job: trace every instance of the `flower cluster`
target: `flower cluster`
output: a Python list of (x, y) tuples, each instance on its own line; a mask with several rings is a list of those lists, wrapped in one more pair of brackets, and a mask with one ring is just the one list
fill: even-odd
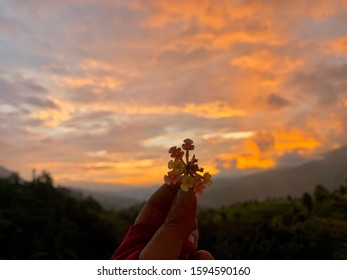
[(174, 146), (169, 149), (170, 155), (173, 159), (168, 162), (168, 168), (171, 170), (164, 176), (164, 180), (166, 184), (171, 185), (180, 184), (180, 186), (183, 191), (187, 191), (190, 189), (197, 193), (202, 193), (206, 186), (212, 184), (212, 176), (207, 172), (203, 173), (204, 169), (199, 167), (197, 163), (199, 161), (195, 158), (194, 154), (190, 160), (189, 155), (189, 151), (191, 151), (195, 148), (191, 139), (185, 139), (182, 145), (182, 149), (178, 147)]

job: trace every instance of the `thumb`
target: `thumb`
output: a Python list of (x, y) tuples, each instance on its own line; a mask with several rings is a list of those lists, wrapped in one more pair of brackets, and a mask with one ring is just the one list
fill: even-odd
[(198, 251), (194, 254), (192, 259), (197, 260), (214, 260), (214, 258), (208, 251), (200, 250)]
[(186, 192), (179, 190), (163, 224), (156, 232), (153, 237), (140, 254), (140, 259), (178, 259), (184, 243), (188, 238), (190, 234), (194, 229), (195, 225), (196, 211), (197, 203), (195, 194), (191, 191)]

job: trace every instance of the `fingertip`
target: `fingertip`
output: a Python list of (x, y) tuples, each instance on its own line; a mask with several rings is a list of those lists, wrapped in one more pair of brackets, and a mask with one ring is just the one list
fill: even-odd
[[(176, 199), (177, 206), (184, 208), (191, 207), (192, 209), (196, 209), (197, 201), (197, 200), (196, 196), (194, 192), (190, 190), (188, 191), (187, 192), (180, 189), (179, 189), (177, 193), (177, 201)], [(197, 211), (194, 211), (194, 215), (195, 213)]]
[(160, 188), (157, 189), (147, 201), (143, 208), (142, 208), (135, 221), (135, 224), (145, 224), (151, 226), (155, 228), (159, 228), (165, 219), (167, 214), (170, 209), (172, 204), (176, 197), (179, 186), (178, 184), (172, 185), (163, 184)]

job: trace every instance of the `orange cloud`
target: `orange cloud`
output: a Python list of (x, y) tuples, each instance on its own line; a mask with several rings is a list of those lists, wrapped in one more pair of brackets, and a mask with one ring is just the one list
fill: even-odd
[(239, 75), (235, 84), (234, 89), (237, 93), (239, 103), (244, 104), (252, 110), (260, 105), (259, 101), (264, 94), (281, 91), (282, 84), (283, 84), (289, 75), (303, 65), (303, 60), (292, 58), (289, 56), (283, 56), (272, 53), (268, 50), (261, 50), (250, 54), (241, 56), (234, 58), (230, 61), (230, 65), (242, 69), (244, 75)]
[(181, 106), (171, 105), (145, 106), (146, 105), (129, 104), (122, 102), (116, 104), (112, 103), (99, 102), (89, 103), (75, 103), (70, 101), (57, 98), (51, 98), (58, 106), (58, 108), (41, 109), (34, 112), (29, 116), (33, 119), (37, 119), (42, 121), (46, 127), (55, 128), (59, 128), (60, 132), (70, 132), (74, 130), (73, 128), (66, 128), (61, 124), (76, 116), (80, 116), (89, 112), (106, 112), (111, 113), (113, 112), (118, 115), (128, 116), (159, 115), (180, 115), (185, 114), (207, 119), (216, 119), (232, 117), (237, 117), (245, 116), (246, 112), (240, 109), (236, 109), (231, 107), (227, 104), (220, 101), (198, 104), (194, 103), (190, 103)]
[(331, 50), (332, 50), (334, 54), (341, 55), (347, 55), (347, 35), (346, 37), (342, 37), (334, 40), (330, 43)]
[[(218, 155), (218, 159), (222, 161), (222, 165), (224, 169), (236, 168), (241, 170), (244, 169), (254, 169), (252, 168), (265, 169), (272, 168), (274, 167), (276, 162), (275, 160), (268, 157), (262, 155), (256, 151), (253, 154), (252, 151), (246, 151), (243, 153), (226, 153), (220, 154)], [(232, 162), (234, 162), (234, 166), (232, 166)]]
[[(211, 45), (213, 49), (226, 49), (237, 43), (247, 43), (255, 45), (261, 43), (268, 45), (279, 46), (283, 46), (288, 42), (289, 38), (284, 36), (278, 28), (274, 26), (267, 26), (264, 22), (263, 24), (259, 22), (258, 29), (254, 29), (250, 27), (245, 27), (241, 26), (234, 30), (223, 32), (218, 33), (214, 33), (210, 38), (211, 39), (207, 47)], [(247, 26), (247, 18), (243, 24)]]
[(235, 65), (241, 68), (253, 70), (263, 72), (274, 72), (277, 74), (284, 74), (292, 71), (303, 64), (303, 62), (297, 59), (290, 58), (288, 55), (282, 56), (276, 55), (267, 50), (262, 50), (251, 54), (242, 56), (236, 58), (231, 61), (231, 65)]
[(185, 37), (177, 39), (173, 41), (168, 44), (167, 49), (171, 49), (174, 48), (179, 49), (183, 49), (187, 51), (193, 51), (197, 49), (222, 50), (230, 48), (233, 44), (240, 43), (249, 43), (253, 44), (260, 43), (265, 43), (269, 45), (284, 45), (287, 41), (275, 32), (269, 31), (263, 32), (261, 31), (254, 33), (252, 31), (244, 30), (236, 30), (234, 31), (216, 32), (212, 32), (204, 31), (197, 33), (189, 37)]
[(69, 120), (72, 116), (76, 109), (76, 106), (72, 103), (68, 101), (55, 97), (51, 97), (51, 98), (54, 102), (54, 103), (58, 105), (57, 108), (40, 109), (36, 111), (34, 111), (30, 116), (32, 119), (36, 119), (41, 120), (44, 124), (46, 126), (51, 128), (55, 128), (65, 121)]
[[(117, 89), (121, 87), (123, 83), (119, 79), (115, 77), (114, 66), (104, 61), (90, 58), (86, 58), (81, 60), (77, 65), (69, 66), (65, 66), (66, 70), (75, 73), (70, 75), (53, 75), (52, 79), (56, 85), (61, 88), (73, 89), (88, 88), (94, 93), (99, 94), (104, 92), (104, 90), (112, 90)], [(49, 65), (45, 67), (48, 69), (58, 67), (54, 65)], [(79, 74), (75, 74), (76, 71)]]
[[(102, 183), (123, 184), (131, 185), (132, 184), (145, 184), (157, 182), (159, 181), (159, 173), (157, 173), (158, 167), (150, 160), (123, 160), (120, 162), (98, 162), (87, 164), (84, 166), (86, 174), (84, 180)], [(163, 174), (163, 167), (161, 167), (162, 171), (161, 174)]]
[(215, 101), (213, 102), (196, 104), (198, 103), (189, 103), (185, 105), (178, 106), (174, 105), (164, 105), (150, 106), (131, 104), (121, 103), (116, 106), (113, 104), (100, 104), (99, 109), (110, 111), (114, 111), (115, 113), (127, 115), (175, 115), (186, 114), (208, 119), (215, 119), (231, 117), (240, 116), (245, 116), (246, 112), (240, 109), (236, 109), (231, 107), (226, 103), (219, 101)]
[[(308, 116), (306, 120), (307, 126), (309, 130), (314, 132), (321, 141), (321, 144), (325, 150), (332, 149), (341, 146), (341, 141), (341, 139), (345, 139), (346, 125), (346, 121), (338, 110), (344, 111), (346, 110), (343, 106), (347, 106), (347, 101), (345, 105), (341, 104), (341, 109), (336, 109), (336, 111), (326, 112), (326, 114), (321, 115), (313, 115)], [(342, 144), (344, 144), (345, 140), (343, 140)]]
[(211, 119), (216, 119), (229, 117), (240, 116), (245, 116), (247, 112), (243, 111), (245, 110), (235, 109), (231, 107), (227, 104), (219, 101), (215, 101), (215, 102), (199, 104), (195, 104), (191, 103), (184, 106), (181, 110), (181, 112), (194, 115), (199, 117)]
[(275, 142), (274, 149), (280, 153), (284, 153), (288, 151), (292, 151), (295, 150), (302, 154), (310, 153), (320, 146), (320, 142), (312, 136), (302, 131), (297, 130), (293, 130), (288, 132), (274, 132)]
[(132, 185), (137, 184), (141, 185), (156, 184), (161, 184), (164, 175), (167, 171), (166, 163), (162, 162), (155, 163), (151, 160), (136, 160), (130, 159), (117, 162), (108, 161), (94, 162), (73, 162), (69, 163), (63, 162), (38, 162), (30, 164), (30, 168), (34, 168), (39, 172), (44, 169), (49, 170), (58, 184), (61, 182), (69, 182), (73, 184), (81, 182), (86, 182), (94, 184), (119, 184)]
[(250, 131), (238, 131), (236, 132), (228, 132), (212, 133), (204, 134), (203, 133), (202, 138), (206, 140), (215, 139), (235, 139), (235, 140), (248, 138), (252, 136), (253, 136), (254, 132)]
[(276, 157), (281, 156), (286, 153), (295, 151), (301, 154), (307, 154), (311, 153), (321, 145), (319, 141), (315, 137), (309, 133), (303, 130), (295, 129), (287, 131), (259, 132), (251, 139), (246, 142), (246, 146), (248, 151), (252, 151), (253, 153), (266, 154)]
[(228, 96), (230, 102), (236, 106), (245, 110), (249, 116), (259, 109), (264, 107), (264, 99), (272, 92), (279, 92), (281, 88), (283, 80), (283, 76), (275, 73), (269, 75), (265, 75), (253, 72), (254, 71), (245, 71), (239, 72), (234, 78), (235, 82), (230, 86), (230, 90), (234, 93)]
[[(221, 16), (225, 11), (222, 6), (215, 3), (213, 5), (208, 1), (198, 1), (200, 2), (189, 0), (184, 2), (176, 1), (151, 1), (154, 7), (160, 11), (154, 14), (148, 18), (143, 22), (143, 25), (149, 27), (162, 27), (173, 22), (186, 21), (196, 19), (200, 24), (216, 28), (221, 28), (226, 25), (227, 19), (225, 16)], [(138, 1), (132, 6), (141, 9), (146, 9), (147, 2), (144, 6), (141, 2)]]
[[(229, 169), (234, 167), (238, 169), (242, 169), (257, 168), (261, 169), (274, 168), (278, 159), (286, 153), (296, 152), (302, 155), (311, 154), (321, 145), (320, 142), (311, 135), (304, 131), (294, 129), (289, 131), (259, 132), (254, 134), (253, 136), (232, 149), (238, 152), (222, 153), (218, 155), (218, 159), (222, 161), (223, 165), (223, 168)], [(231, 166), (233, 161), (236, 166)]]
[[(152, 0), (145, 3), (139, 1), (133, 2), (132, 8), (140, 9), (145, 12), (145, 18), (142, 25), (148, 28), (169, 28), (174, 24), (179, 26), (178, 31), (183, 33), (182, 36), (175, 36), (166, 42), (161, 41), (160, 47), (161, 51), (176, 49), (180, 51), (193, 51), (197, 49), (204, 49), (215, 50), (226, 49), (236, 43), (263, 43), (267, 45), (283, 45), (290, 40), (289, 34), (284, 34), (282, 20), (272, 16), (277, 15), (277, 10), (265, 9), (267, 5), (262, 3), (253, 2), (241, 3), (234, 1), (212, 1), (206, 0), (202, 1), (198, 0), (180, 1), (164, 1)], [(200, 27), (191, 32), (188, 32), (191, 25)], [(279, 24), (274, 24), (271, 20), (277, 20)], [(264, 11), (259, 14), (259, 10)]]
[(236, 157), (236, 168), (239, 169), (248, 169), (253, 168), (264, 169), (273, 168), (275, 165), (275, 161), (272, 159), (264, 159), (254, 156), (248, 155), (250, 156), (241, 156), (241, 155)]
[(114, 89), (118, 88), (121, 84), (119, 80), (114, 77), (110, 76), (101, 76), (103, 77), (94, 76), (88, 75), (90, 76), (80, 77), (63, 77), (57, 82), (60, 84), (64, 87), (72, 88), (77, 88), (92, 87), (92, 91), (96, 93), (101, 93), (105, 89)]
[(101, 70), (107, 72), (111, 72), (113, 69), (112, 65), (103, 61), (89, 58), (82, 61), (81, 62), (79, 66), (80, 68), (81, 69), (86, 71), (87, 70), (96, 70), (100, 71)]
[[(163, 46), (163, 41), (161, 44), (161, 49), (177, 49), (186, 51), (190, 51), (201, 48), (208, 49), (226, 49), (236, 43), (247, 43), (254, 44), (261, 43), (267, 45), (283, 46), (296, 39), (295, 29), (303, 18), (319, 21), (327, 18), (346, 8), (347, 4), (337, 0), (329, 1), (321, 0), (317, 1), (313, 0), (309, 0), (304, 2), (298, 0), (289, 2), (283, 1), (236, 1), (222, 0), (218, 1), (204, 0), (170, 1), (150, 0), (145, 3), (138, 1), (133, 1), (130, 7), (135, 9), (139, 9), (143, 11), (145, 16), (142, 26), (149, 28), (169, 28), (173, 26), (178, 26), (176, 35), (181, 31), (185, 35), (172, 37), (169, 42)], [(192, 32), (187, 32), (191, 26), (199, 26)]]

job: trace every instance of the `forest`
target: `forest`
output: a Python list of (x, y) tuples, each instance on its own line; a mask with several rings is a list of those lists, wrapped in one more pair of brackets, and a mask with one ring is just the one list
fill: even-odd
[[(217, 209), (199, 209), (200, 248), (208, 250), (218, 259), (296, 259), (347, 259), (347, 186), (337, 186), (333, 192), (318, 184), (313, 193), (305, 193), (299, 198), (288, 197), (281, 199), (270, 199), (263, 201), (251, 201)], [(30, 182), (25, 182), (16, 174), (0, 179), (0, 259), (68, 259), (97, 260), (109, 259), (124, 237), (129, 227), (133, 222), (142, 205), (121, 210), (106, 210), (92, 198), (78, 198), (67, 188), (54, 186), (53, 179), (49, 173), (44, 172)]]

